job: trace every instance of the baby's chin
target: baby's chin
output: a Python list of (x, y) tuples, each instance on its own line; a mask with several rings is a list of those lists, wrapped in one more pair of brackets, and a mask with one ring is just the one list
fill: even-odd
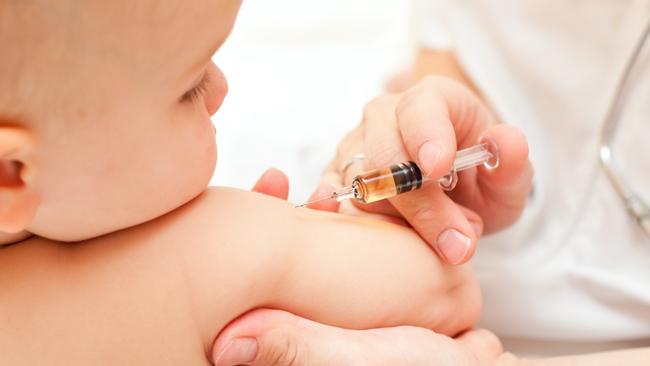
[(216, 165), (216, 153), (208, 156), (200, 168), (184, 176), (180, 174), (176, 180), (167, 182), (156, 187), (143, 187), (138, 194), (129, 193), (129, 199), (117, 205), (108, 203), (103, 207), (76, 209), (77, 214), (64, 217), (60, 215), (54, 215), (53, 212), (66, 211), (65, 207), (60, 207), (55, 211), (43, 210), (42, 214), (38, 214), (29, 229), (29, 233), (51, 240), (63, 242), (77, 242), (89, 240), (151, 222), (182, 207), (200, 195), (206, 190), (211, 179)]
[(157, 210), (151, 210), (148, 218), (131, 224), (128, 227), (136, 226), (148, 222), (175, 211), (184, 206), (202, 194), (207, 189), (216, 167), (217, 153), (216, 155), (216, 145), (211, 153), (207, 154), (203, 163), (202, 169), (198, 170), (191, 175), (186, 176), (174, 187), (169, 187), (167, 193), (160, 195), (158, 200), (151, 200), (151, 196), (147, 201), (150, 207), (157, 207)]
[(179, 171), (178, 178), (174, 183), (167, 186), (164, 191), (159, 191), (157, 199), (150, 196), (144, 199), (141, 203), (142, 206), (150, 207), (149, 215), (143, 220), (137, 220), (126, 227), (136, 226), (156, 219), (172, 212), (184, 206), (202, 194), (207, 189), (216, 167), (217, 157), (216, 144), (212, 143), (207, 146), (205, 154), (201, 157), (201, 161), (193, 164), (196, 169), (183, 173)]

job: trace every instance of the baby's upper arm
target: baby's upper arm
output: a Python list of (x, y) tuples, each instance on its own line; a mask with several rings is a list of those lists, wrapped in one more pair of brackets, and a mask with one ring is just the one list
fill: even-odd
[[(480, 291), (469, 267), (444, 265), (430, 248), (411, 229), (370, 219), (296, 208), (284, 201), (249, 192), (227, 189), (209, 191), (186, 219), (190, 225), (203, 231), (192, 233), (201, 239), (185, 254), (187, 264), (198, 277), (189, 281), (198, 297), (195, 302), (200, 308), (199, 313), (214, 317), (214, 307), (221, 302), (238, 303), (242, 312), (258, 307), (271, 307), (289, 311), (316, 321), (349, 328), (366, 328), (399, 325), (418, 325), (451, 335), (472, 326), (480, 311)], [(215, 327), (215, 320), (203, 319), (202, 326)], [(200, 224), (207, 221), (213, 225)]]

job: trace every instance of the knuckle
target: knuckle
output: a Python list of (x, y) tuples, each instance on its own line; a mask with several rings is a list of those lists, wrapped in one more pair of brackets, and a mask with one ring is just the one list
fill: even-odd
[(302, 366), (300, 355), (301, 355), (301, 348), (297, 337), (292, 332), (285, 330), (280, 330), (269, 333), (269, 338), (272, 339), (261, 348), (263, 349), (260, 359), (259, 357), (260, 364), (271, 366)]
[[(436, 105), (436, 101), (443, 99), (441, 93), (437, 86), (434, 86), (430, 84), (425, 84), (419, 87), (411, 89), (404, 93), (397, 104), (395, 110), (396, 116), (410, 117), (414, 114), (426, 112)], [(398, 118), (399, 120), (404, 118)]]
[[(461, 335), (462, 342), (476, 355), (480, 357), (488, 357), (492, 358), (496, 356), (509, 357), (507, 354), (504, 354), (503, 346), (495, 334), (487, 330), (478, 328), (471, 330)], [(509, 365), (510, 363), (503, 363)]]
[(405, 119), (408, 119), (413, 113), (413, 108), (417, 107), (416, 100), (419, 94), (413, 91), (410, 91), (405, 93), (403, 97), (396, 106), (395, 111), (396, 118), (399, 125), (402, 125)]
[[(441, 221), (441, 212), (433, 207), (433, 205), (424, 198), (417, 198), (413, 197), (411, 202), (400, 202), (400, 204), (409, 207), (410, 214), (408, 218), (407, 218), (409, 222), (426, 242), (433, 246), (436, 242), (440, 233), (441, 229), (440, 225), (445, 225)], [(418, 192), (414, 192), (414, 195), (418, 195)]]
[(425, 227), (432, 223), (436, 221), (436, 210), (434, 210), (432, 206), (427, 204), (423, 204), (415, 209), (412, 218), (412, 224), (416, 225), (425, 226)]
[(441, 76), (433, 75), (428, 75), (422, 79), (412, 88), (407, 92), (410, 94), (416, 94), (424, 92), (434, 93), (439, 94), (443, 88), (444, 88), (450, 83), (450, 79)]
[(382, 103), (382, 97), (376, 97), (371, 100), (364, 106), (363, 111), (363, 119), (364, 123), (368, 121), (370, 119), (375, 115), (377, 114), (377, 111)]
[(440, 82), (445, 80), (446, 79), (442, 77), (437, 75), (428, 75), (424, 77), (423, 77), (419, 83), (418, 84), (418, 85), (427, 86), (437, 86)]
[(428, 126), (438, 124), (443, 122), (445, 118), (445, 110), (442, 98), (438, 92), (434, 90), (426, 90), (420, 89), (407, 92), (395, 107), (396, 120), (403, 137), (409, 137), (420, 136), (424, 133), (423, 128), (428, 129)]
[(394, 106), (396, 99), (396, 95), (392, 94), (386, 94), (374, 98), (368, 102), (365, 106), (363, 110), (363, 119), (364, 123), (368, 123), (376, 119), (375, 117), (381, 115)]
[(403, 158), (403, 154), (401, 149), (393, 144), (379, 142), (368, 147), (367, 155), (368, 153), (367, 159), (369, 168), (379, 168), (388, 165), (400, 162)]
[(499, 354), (503, 352), (503, 347), (500, 341), (495, 334), (487, 330), (483, 329), (476, 329), (477, 335), (478, 335), (482, 341), (482, 345), (485, 349), (490, 351), (495, 354)]
[(359, 128), (357, 128), (349, 132), (345, 136), (338, 145), (336, 150), (335, 157), (335, 161), (339, 163), (347, 159), (352, 155), (359, 152), (357, 150), (355, 153), (355, 148), (359, 149), (358, 148), (361, 142), (360, 137), (361, 134)]
[(429, 75), (421, 79), (421, 80), (417, 85), (417, 87), (422, 88), (440, 90), (442, 89), (455, 88), (459, 87), (464, 88), (464, 85), (460, 82), (451, 78), (438, 75)]

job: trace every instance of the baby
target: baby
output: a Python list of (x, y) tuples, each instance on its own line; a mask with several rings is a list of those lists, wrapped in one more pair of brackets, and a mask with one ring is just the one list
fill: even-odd
[(408, 228), (370, 219), (294, 208), (284, 200), (227, 188), (206, 189), (216, 163), (215, 131), (209, 117), (218, 110), (228, 89), (223, 75), (209, 59), (229, 35), (241, 0), (38, 1), (0, 0), (0, 245), (0, 365), (58, 364), (65, 365), (209, 365), (211, 345), (222, 328), (242, 313), (260, 307), (284, 309), (316, 321), (349, 328), (367, 328), (405, 324), (423, 326), (451, 335), (470, 327), (478, 316), (481, 295), (468, 267), (443, 266), (427, 245)]

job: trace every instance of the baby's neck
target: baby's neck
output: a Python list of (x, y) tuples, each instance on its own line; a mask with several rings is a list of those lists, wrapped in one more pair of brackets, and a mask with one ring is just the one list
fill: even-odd
[(24, 231), (23, 232), (12, 234), (0, 232), (0, 246), (2, 246), (17, 243), (22, 241), (34, 235), (28, 232)]

